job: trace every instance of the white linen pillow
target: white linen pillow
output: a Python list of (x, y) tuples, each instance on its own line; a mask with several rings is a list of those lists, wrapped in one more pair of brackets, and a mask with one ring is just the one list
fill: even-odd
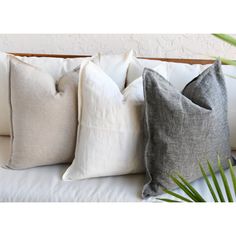
[(79, 126), (78, 130), (76, 152), (74, 160), (72, 164), (67, 170), (63, 176), (63, 180), (71, 180), (105, 176), (121, 175), (135, 173), (139, 173), (144, 171), (143, 154), (142, 128), (143, 110), (143, 100), (144, 102), (143, 91), (142, 78), (137, 79), (132, 83), (121, 93), (118, 87), (106, 73), (98, 66), (91, 62), (81, 65), (78, 97), (79, 101)]

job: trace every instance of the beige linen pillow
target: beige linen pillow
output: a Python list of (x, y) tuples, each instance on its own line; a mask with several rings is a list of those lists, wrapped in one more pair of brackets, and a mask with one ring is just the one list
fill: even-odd
[(0, 136), (0, 167), (5, 167), (9, 160), (10, 152), (10, 137), (8, 136)]
[(7, 167), (17, 169), (21, 169), (44, 165), (49, 165), (53, 164), (71, 162), (74, 155), (77, 127), (77, 91), (79, 75), (79, 69), (73, 71), (64, 75), (56, 83), (51, 75), (45, 72), (40, 69), (25, 63), (11, 56), (10, 63), (10, 81), (9, 85), (11, 114), (11, 156)]
[[(71, 71), (76, 67), (81, 64), (81, 62), (86, 58), (65, 58), (43, 57), (28, 57), (16, 57), (28, 64), (33, 65), (38, 68), (40, 68), (52, 76), (56, 82), (62, 76)], [(10, 136), (10, 117), (9, 94), (9, 73), (10, 75), (9, 66), (9, 57), (13, 56), (6, 53), (0, 52), (0, 135)]]

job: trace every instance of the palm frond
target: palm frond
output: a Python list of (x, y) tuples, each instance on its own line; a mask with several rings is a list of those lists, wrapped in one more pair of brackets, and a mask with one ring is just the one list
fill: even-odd
[(234, 46), (236, 46), (236, 39), (233, 37), (227, 34), (214, 34), (212, 35), (230, 44)]
[(210, 182), (207, 176), (205, 171), (202, 166), (200, 162), (199, 165), (200, 169), (205, 181), (212, 196), (215, 202), (218, 202), (217, 196), (216, 195)]
[(216, 177), (212, 167), (209, 161), (207, 161), (209, 171), (211, 176), (216, 189), (220, 200), (221, 202), (225, 202), (225, 200), (223, 196), (222, 192)]
[(220, 158), (218, 158), (218, 165), (220, 172), (221, 177), (224, 185), (226, 194), (229, 202), (233, 202), (233, 200), (230, 190), (228, 182), (226, 177), (222, 166), (220, 160)]
[[(211, 34), (214, 36), (231, 45), (236, 46), (236, 38), (233, 37), (227, 34)], [(236, 61), (234, 60), (229, 59), (220, 57), (221, 62), (224, 64), (236, 66)]]
[(234, 60), (229, 59), (221, 57), (217, 58), (224, 64), (229, 65), (236, 66), (236, 61)]
[[(199, 165), (200, 169), (205, 182), (215, 202), (224, 202), (226, 201), (224, 197), (222, 192), (225, 191), (227, 198), (228, 202), (232, 202), (234, 201), (227, 178), (222, 165), (219, 157), (218, 156), (218, 160), (217, 165), (218, 163), (219, 174), (223, 183), (224, 189), (221, 189), (220, 185), (216, 177), (215, 173), (211, 164), (208, 160), (207, 162), (207, 166), (214, 185), (214, 188), (207, 175), (203, 167), (200, 162)], [(184, 196), (181, 195), (167, 189), (163, 189), (164, 192), (174, 197), (178, 199), (158, 198), (156, 198), (162, 201), (169, 202), (180, 202), (180, 200), (186, 202), (206, 202), (206, 201), (200, 194), (185, 178), (180, 175), (177, 175), (177, 177), (171, 176), (170, 177), (175, 184), (189, 197), (189, 199)], [(229, 159), (229, 168), (232, 181), (235, 195), (236, 197), (236, 176), (231, 162)]]
[(176, 198), (177, 198), (185, 202), (192, 202), (190, 199), (186, 198), (181, 195), (169, 190), (165, 189), (163, 189), (163, 193), (164, 192), (175, 197)]
[(187, 188), (189, 187), (187, 187), (183, 184), (176, 178), (173, 176), (171, 176), (172, 181), (183, 191), (185, 192), (187, 196), (191, 198), (193, 201), (197, 202), (201, 202), (201, 199), (200, 199)]
[(234, 189), (235, 197), (236, 195), (236, 176), (235, 176), (231, 161), (230, 159), (229, 161), (229, 165), (231, 177)]
[(177, 176), (182, 180), (182, 181), (195, 196), (196, 197), (198, 198), (199, 202), (206, 202), (205, 200), (198, 192), (189, 182), (180, 175)]

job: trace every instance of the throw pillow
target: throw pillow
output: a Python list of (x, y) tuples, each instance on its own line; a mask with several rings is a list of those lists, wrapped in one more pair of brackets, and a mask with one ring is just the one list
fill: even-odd
[(143, 189), (143, 197), (155, 196), (162, 193), (162, 188), (173, 189), (176, 185), (170, 180), (170, 175), (178, 173), (185, 177), (190, 182), (202, 176), (198, 166), (199, 160), (205, 168), (207, 159), (212, 162), (215, 171), (217, 168), (217, 155), (219, 155), (223, 166), (227, 167), (227, 159), (231, 157), (229, 141), (229, 130), (227, 118), (227, 98), (224, 78), (221, 69), (220, 61), (216, 61), (215, 64), (207, 69), (188, 84), (181, 93), (159, 74), (152, 70), (146, 68), (143, 74), (144, 80), (145, 110), (145, 158), (147, 181)]
[(78, 97), (79, 101), (78, 117), (79, 121), (76, 152), (72, 165), (68, 168), (63, 177), (64, 180), (71, 180), (105, 176), (110, 176), (144, 172), (143, 153), (142, 128), (143, 116), (143, 95), (142, 78), (136, 80), (127, 87), (122, 93), (116, 83), (97, 65), (91, 62), (88, 62), (81, 67)]
[(73, 158), (75, 149), (77, 125), (77, 87), (79, 76), (79, 70), (75, 70), (61, 77), (56, 84), (52, 76), (38, 68), (32, 66), (12, 57), (10, 61), (10, 84), (9, 88), (10, 94), (11, 120), (11, 155), (8, 166), (14, 169), (21, 169), (44, 165), (48, 165), (62, 163), (71, 162)]

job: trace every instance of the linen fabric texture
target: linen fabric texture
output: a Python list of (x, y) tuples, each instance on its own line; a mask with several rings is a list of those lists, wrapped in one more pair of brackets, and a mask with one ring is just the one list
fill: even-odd
[[(4, 53), (0, 52), (0, 135), (10, 136), (11, 132), (10, 117), (9, 92), (9, 85), (10, 69), (9, 62), (11, 57), (14, 56)], [(43, 57), (15, 57), (26, 63), (34, 66), (46, 72), (52, 76), (56, 83), (62, 76), (71, 71), (76, 67), (78, 67), (85, 58), (76, 58), (70, 59)]]
[(145, 198), (163, 193), (162, 188), (169, 189), (173, 189), (177, 187), (171, 180), (170, 175), (180, 174), (190, 182), (202, 177), (199, 166), (199, 161), (207, 171), (207, 159), (212, 163), (214, 171), (218, 170), (217, 163), (217, 158), (218, 154), (224, 169), (227, 165), (227, 161), (231, 156), (229, 141), (229, 130), (227, 116), (227, 97), (225, 83), (221, 68), (221, 63), (217, 60), (214, 64), (186, 85), (182, 92), (180, 92), (158, 73), (149, 69), (145, 69), (143, 75), (144, 81), (145, 111), (145, 120), (144, 124), (145, 136), (145, 151), (146, 183), (143, 189), (142, 196)]
[(15, 169), (23, 169), (37, 166), (71, 162), (73, 158), (74, 154), (76, 140), (77, 126), (77, 93), (79, 74), (79, 70), (75, 70), (61, 77), (56, 84), (51, 75), (37, 68), (12, 57), (10, 61), (10, 95), (11, 117), (11, 156), (7, 167)]
[(142, 131), (143, 113), (143, 105), (144, 99), (143, 95), (142, 78), (136, 80), (121, 92), (116, 83), (103, 71), (101, 67), (91, 62), (89, 62), (81, 67), (78, 97), (79, 101), (79, 107), (78, 112), (79, 124), (76, 151), (75, 157), (71, 166), (68, 168), (63, 177), (64, 180), (70, 180), (91, 178), (96, 177), (120, 175), (144, 172)]

